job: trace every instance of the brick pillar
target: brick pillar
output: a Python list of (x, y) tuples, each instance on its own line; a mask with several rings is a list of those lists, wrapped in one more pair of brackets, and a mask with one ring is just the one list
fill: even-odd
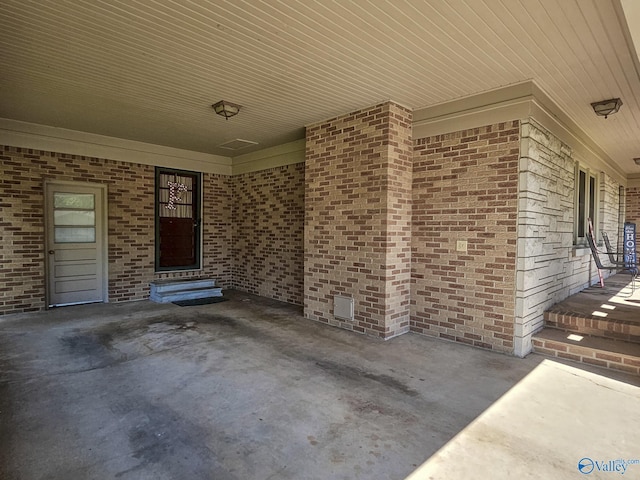
[[(412, 172), (411, 111), (392, 103), (386, 103), (307, 127), (306, 135), (305, 248), (304, 311), (307, 318), (363, 333), (388, 338), (407, 332), (409, 328), (411, 258), (411, 194)], [(352, 319), (336, 318), (333, 309), (335, 295), (353, 298), (354, 314)]]

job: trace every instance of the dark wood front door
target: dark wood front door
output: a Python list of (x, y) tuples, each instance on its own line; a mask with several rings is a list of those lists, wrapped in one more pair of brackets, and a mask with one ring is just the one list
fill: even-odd
[(200, 173), (157, 167), (156, 172), (156, 271), (191, 269), (200, 269)]

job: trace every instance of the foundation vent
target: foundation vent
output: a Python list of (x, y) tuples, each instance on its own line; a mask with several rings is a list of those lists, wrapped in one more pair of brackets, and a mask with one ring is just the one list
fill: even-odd
[(339, 319), (352, 321), (354, 318), (354, 302), (353, 298), (344, 296), (340, 296), (336, 295), (334, 298), (334, 317)]

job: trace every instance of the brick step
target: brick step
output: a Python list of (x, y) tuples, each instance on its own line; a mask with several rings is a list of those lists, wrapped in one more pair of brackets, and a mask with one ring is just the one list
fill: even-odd
[(578, 313), (566, 311), (555, 311), (552, 309), (544, 313), (545, 326), (579, 334), (606, 338), (636, 343), (640, 343), (640, 321), (636, 322), (616, 317), (608, 314), (606, 308), (601, 312), (597, 311), (601, 315), (608, 315), (602, 317), (595, 314)]
[(168, 303), (178, 301), (199, 299), (213, 297), (219, 297), (223, 296), (221, 287), (215, 287), (215, 279), (207, 278), (199, 279), (162, 280), (151, 282), (150, 287), (150, 300), (159, 303)]
[(636, 343), (586, 335), (553, 328), (545, 328), (533, 336), (532, 340), (534, 352), (545, 355), (612, 369), (640, 375), (640, 344)]

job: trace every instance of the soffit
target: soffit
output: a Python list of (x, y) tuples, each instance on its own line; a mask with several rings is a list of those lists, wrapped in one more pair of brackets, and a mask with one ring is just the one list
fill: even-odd
[[(319, 2), (286, 0), (281, 2), (229, 0), (183, 2), (116, 0), (28, 2), (21, 0), (4, 0), (0, 15), (0, 89), (0, 117), (225, 156), (230, 152), (218, 146), (238, 138), (259, 143), (238, 151), (238, 155), (302, 138), (305, 125), (390, 99), (416, 110), (531, 80), (627, 173), (640, 172), (631, 158), (640, 156), (640, 86), (635, 49), (625, 15), (632, 15), (616, 0), (478, 0)], [(617, 96), (625, 102), (620, 112), (606, 120), (595, 116), (589, 103)], [(244, 106), (239, 115), (228, 120), (214, 114), (210, 104), (222, 99)]]

